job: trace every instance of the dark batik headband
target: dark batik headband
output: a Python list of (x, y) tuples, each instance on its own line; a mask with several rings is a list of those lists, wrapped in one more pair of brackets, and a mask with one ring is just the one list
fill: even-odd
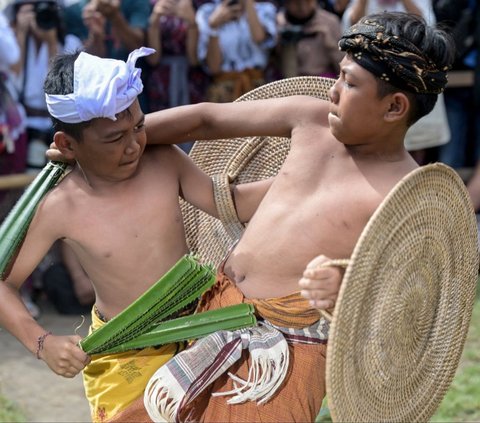
[(447, 82), (447, 72), (448, 68), (440, 69), (431, 61), (413, 44), (397, 36), (388, 35), (384, 33), (384, 27), (374, 21), (364, 20), (366, 21), (354, 25), (344, 33), (339, 42), (339, 49), (352, 55), (353, 60), (376, 76), (401, 89), (417, 93), (428, 94), (438, 94), (442, 92)]

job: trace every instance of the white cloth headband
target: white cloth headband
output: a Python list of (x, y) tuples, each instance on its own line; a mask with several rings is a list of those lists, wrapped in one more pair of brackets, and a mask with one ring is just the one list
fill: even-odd
[(101, 58), (81, 51), (74, 64), (74, 92), (67, 95), (52, 95), (46, 94), (47, 107), (50, 114), (55, 118), (65, 123), (76, 123), (88, 121), (95, 118), (108, 118), (115, 121), (116, 115), (129, 107), (143, 90), (143, 85), (140, 77), (141, 69), (134, 67), (138, 58), (152, 54), (156, 51), (150, 48), (142, 47), (131, 52), (126, 62), (119, 60)]

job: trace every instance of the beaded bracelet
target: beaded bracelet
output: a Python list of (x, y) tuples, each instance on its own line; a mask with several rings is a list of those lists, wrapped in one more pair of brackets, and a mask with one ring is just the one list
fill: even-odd
[(52, 335), (52, 332), (47, 332), (37, 338), (37, 346), (36, 355), (37, 359), (40, 359), (40, 353), (43, 349), (45, 340), (49, 335)]

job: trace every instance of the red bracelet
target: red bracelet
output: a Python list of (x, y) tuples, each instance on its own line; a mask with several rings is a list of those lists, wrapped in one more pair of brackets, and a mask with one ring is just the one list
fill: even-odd
[(37, 338), (37, 346), (36, 355), (37, 359), (40, 359), (40, 353), (43, 349), (45, 340), (49, 335), (52, 335), (52, 332), (47, 332)]

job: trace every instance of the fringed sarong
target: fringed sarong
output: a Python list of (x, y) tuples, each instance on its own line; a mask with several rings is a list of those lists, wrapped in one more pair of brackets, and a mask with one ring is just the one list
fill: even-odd
[[(116, 354), (94, 355), (91, 362), (83, 371), (84, 384), (86, 396), (89, 402), (93, 422), (111, 422), (115, 421), (130, 422), (147, 422), (151, 421), (143, 406), (143, 394), (147, 382), (156, 371), (179, 351), (183, 348), (177, 344), (171, 344), (156, 348), (149, 348)], [(90, 331), (97, 329), (105, 323), (92, 310), (92, 323)], [(142, 401), (136, 401), (139, 397)]]
[(204, 311), (244, 302), (253, 303), (259, 317), (265, 319), (257, 327), (230, 332), (221, 331), (197, 341), (194, 345), (178, 355), (155, 373), (148, 383), (144, 396), (145, 406), (154, 421), (254, 422), (303, 422), (314, 421), (320, 409), (325, 392), (325, 360), (328, 325), (298, 292), (285, 297), (260, 300), (246, 299), (241, 292), (223, 273), (219, 273), (216, 285), (204, 294), (197, 311)]

